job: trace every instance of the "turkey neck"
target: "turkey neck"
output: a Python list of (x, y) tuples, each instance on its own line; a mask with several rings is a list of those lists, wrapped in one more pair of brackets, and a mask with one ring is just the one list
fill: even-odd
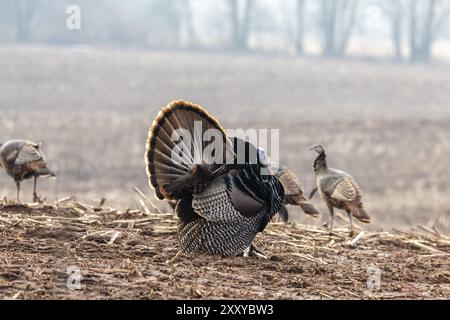
[(324, 151), (322, 151), (316, 158), (313, 164), (314, 172), (317, 176), (321, 171), (327, 170), (328, 168), (326, 157), (326, 155)]

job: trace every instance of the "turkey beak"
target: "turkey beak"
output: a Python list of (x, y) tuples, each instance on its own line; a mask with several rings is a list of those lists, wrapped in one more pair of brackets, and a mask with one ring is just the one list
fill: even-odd
[(318, 153), (320, 152), (317, 150), (317, 147), (319, 146), (315, 145), (310, 147), (309, 146), (309, 150), (314, 151)]

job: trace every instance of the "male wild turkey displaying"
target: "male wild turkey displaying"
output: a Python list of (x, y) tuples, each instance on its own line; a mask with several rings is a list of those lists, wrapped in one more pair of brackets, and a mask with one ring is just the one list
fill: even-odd
[(37, 181), (38, 177), (45, 176), (55, 177), (54, 173), (48, 169), (46, 160), (44, 154), (40, 149), (40, 145), (30, 141), (24, 140), (10, 140), (0, 145), (0, 167), (4, 168), (8, 175), (12, 177), (16, 183), (17, 189), (17, 200), (19, 202), (21, 182), (26, 179), (34, 178), (33, 199), (36, 203), (39, 199), (36, 192)]
[[(154, 188), (157, 199), (177, 200), (175, 211), (180, 220), (178, 236), (182, 252), (201, 252), (226, 256), (247, 253), (253, 248), (252, 242), (258, 232), (262, 232), (279, 209), (283, 200), (284, 191), (280, 182), (270, 174), (266, 175), (261, 169), (269, 169), (264, 150), (258, 149), (251, 144), (238, 139), (228, 139), (218, 121), (200, 106), (184, 101), (174, 101), (161, 110), (151, 126), (147, 143), (146, 158), (147, 171), (150, 185)], [(216, 150), (212, 153), (211, 146)]]
[(300, 206), (303, 212), (315, 218), (319, 217), (320, 213), (304, 195), (304, 190), (303, 185), (299, 177), (290, 170), (283, 165), (272, 163), (272, 170), (276, 178), (280, 181), (284, 188), (285, 193), (283, 203), (280, 209), (279, 213), (283, 221), (287, 221), (288, 217), (288, 211), (286, 205)]
[(313, 165), (314, 172), (317, 180), (317, 187), (312, 191), (310, 199), (318, 189), (321, 196), (326, 203), (330, 212), (330, 229), (333, 229), (334, 213), (334, 208), (345, 210), (349, 216), (350, 224), (350, 234), (353, 234), (352, 220), (352, 216), (356, 217), (359, 221), (366, 223), (370, 223), (370, 217), (363, 207), (361, 189), (352, 176), (345, 172), (337, 169), (329, 168), (327, 162), (324, 148), (320, 145), (315, 145), (309, 149), (311, 149), (318, 153)]

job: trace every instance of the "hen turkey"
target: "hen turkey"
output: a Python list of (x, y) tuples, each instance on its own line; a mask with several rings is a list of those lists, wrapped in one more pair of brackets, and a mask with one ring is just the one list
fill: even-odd
[(350, 234), (353, 234), (352, 216), (365, 223), (369, 223), (371, 219), (369, 215), (363, 207), (362, 196), (361, 189), (352, 176), (345, 172), (337, 169), (329, 168), (327, 162), (325, 151), (321, 145), (316, 145), (310, 148), (319, 154), (313, 163), (313, 167), (317, 182), (317, 187), (311, 192), (311, 198), (318, 189), (321, 196), (327, 205), (330, 213), (330, 229), (333, 229), (334, 215), (334, 208), (345, 210), (349, 216), (350, 224)]
[(17, 191), (17, 200), (19, 202), (21, 182), (27, 179), (34, 178), (33, 199), (35, 202), (39, 200), (36, 191), (38, 177), (46, 176), (49, 177), (55, 177), (55, 174), (47, 167), (47, 163), (44, 155), (40, 148), (40, 145), (30, 141), (24, 140), (10, 140), (0, 145), (0, 166), (4, 168), (8, 175), (12, 177), (16, 183)]
[(160, 111), (150, 128), (145, 157), (150, 186), (154, 187), (156, 198), (178, 201), (175, 210), (180, 220), (178, 236), (182, 252), (202, 252), (210, 254), (229, 255), (242, 254), (250, 248), (257, 233), (263, 231), (271, 219), (278, 211), (283, 201), (284, 189), (280, 182), (272, 175), (266, 174), (265, 170), (270, 171), (264, 150), (258, 149), (248, 142), (235, 138), (229, 139), (217, 120), (210, 115), (201, 106), (183, 101), (174, 101)]
[(283, 203), (280, 209), (279, 213), (283, 221), (287, 221), (289, 216), (287, 211), (286, 205), (300, 206), (300, 207), (304, 213), (313, 217), (316, 218), (320, 216), (320, 213), (304, 195), (304, 188), (302, 183), (299, 177), (286, 167), (280, 164), (272, 163), (272, 170), (276, 178), (280, 181), (284, 188), (285, 193)]

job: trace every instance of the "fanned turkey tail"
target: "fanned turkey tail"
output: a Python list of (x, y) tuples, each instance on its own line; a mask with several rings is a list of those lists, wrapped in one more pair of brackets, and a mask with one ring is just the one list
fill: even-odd
[(178, 100), (163, 108), (153, 122), (148, 135), (145, 158), (150, 185), (154, 188), (157, 199), (180, 199), (187, 195), (201, 191), (222, 167), (226, 160), (227, 140), (224, 129), (220, 126), (219, 122), (200, 106), (186, 101)]

